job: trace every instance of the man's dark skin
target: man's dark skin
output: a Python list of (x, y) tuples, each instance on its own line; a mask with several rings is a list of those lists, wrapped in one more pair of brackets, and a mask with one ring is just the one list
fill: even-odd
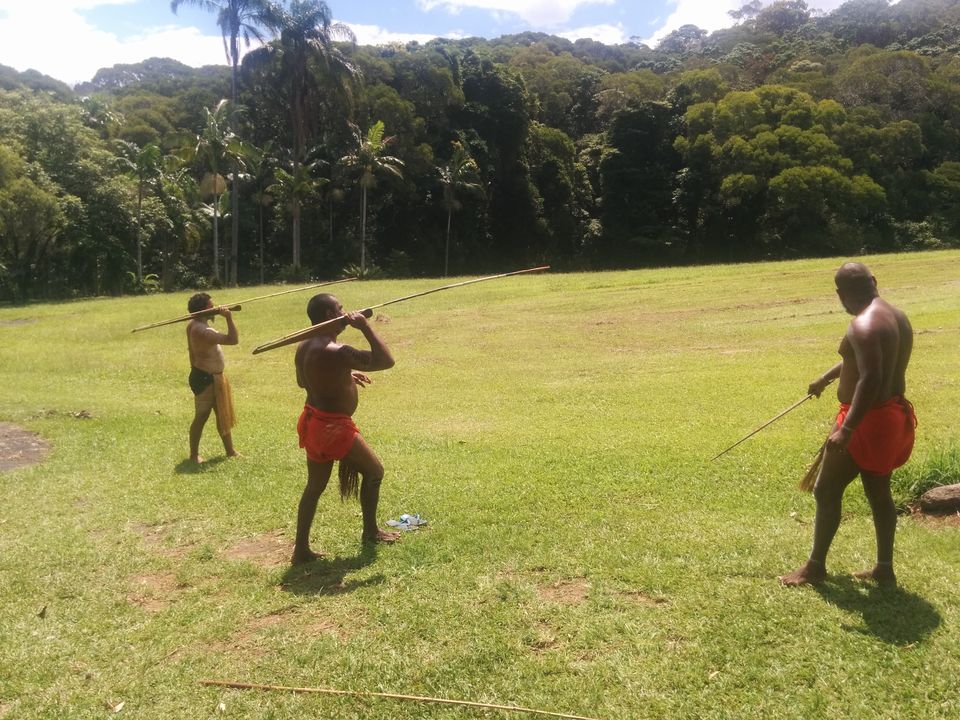
[[(308, 339), (299, 345), (295, 359), (298, 385), (307, 391), (306, 403), (322, 411), (352, 416), (358, 405), (358, 386), (366, 386), (371, 380), (362, 371), (369, 372), (390, 369), (395, 363), (388, 348), (360, 312), (351, 312), (326, 334)], [(384, 472), (382, 463), (360, 434), (342, 461), (357, 469), (362, 478), (359, 495), (363, 519), (363, 542), (396, 542), (400, 534), (378, 528), (376, 517), (380, 486)], [(334, 461), (320, 463), (308, 459), (308, 479), (299, 504), (296, 539), (292, 559), (293, 564), (309, 562), (321, 556), (309, 547), (310, 530), (319, 498), (327, 486)], [(336, 338), (348, 325), (360, 330), (370, 345), (370, 350), (361, 350), (337, 343)], [(315, 324), (344, 315), (343, 308), (333, 295), (324, 295), (323, 314), (319, 318), (311, 317)]]
[(847, 312), (854, 316), (839, 348), (842, 361), (809, 385), (808, 392), (819, 397), (829, 382), (839, 377), (837, 393), (840, 402), (851, 404), (842, 426), (835, 426), (827, 439), (821, 471), (813, 491), (817, 504), (813, 546), (808, 562), (779, 580), (787, 586), (821, 583), (826, 577), (826, 556), (841, 519), (842, 496), (849, 483), (859, 474), (873, 514), (877, 545), (877, 564), (871, 569), (855, 573), (855, 577), (874, 580), (882, 584), (896, 584), (892, 562), (896, 520), (896, 511), (890, 489), (890, 474), (876, 475), (859, 468), (846, 449), (853, 432), (870, 409), (905, 393), (905, 372), (912, 352), (913, 330), (905, 314), (879, 297), (875, 279), (863, 264), (846, 262), (837, 272), (835, 278), (839, 299)]

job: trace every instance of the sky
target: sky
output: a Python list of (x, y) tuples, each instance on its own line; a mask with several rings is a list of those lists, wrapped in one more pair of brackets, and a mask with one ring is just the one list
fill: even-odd
[[(169, 0), (0, 0), (0, 63), (22, 71), (33, 69), (71, 85), (91, 80), (98, 69), (119, 64), (136, 63), (151, 57), (170, 57), (192, 67), (226, 63), (223, 42), (213, 14), (184, 3), (174, 15)], [(572, 39), (587, 37), (608, 44), (620, 44), (635, 38), (653, 47), (666, 34), (687, 23), (711, 31), (732, 25), (728, 12), (745, 4), (747, 0), (327, 0), (335, 20), (351, 27), (360, 44), (374, 45), (413, 40), (424, 42), (436, 37), (462, 38), (476, 36), (488, 38), (528, 31), (544, 32)], [(809, 7), (828, 11), (837, 8), (844, 0), (807, 0)]]

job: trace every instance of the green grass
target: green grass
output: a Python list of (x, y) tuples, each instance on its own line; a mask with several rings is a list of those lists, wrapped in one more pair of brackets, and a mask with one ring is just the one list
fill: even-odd
[[(271, 557), (288, 553), (306, 467), (293, 428), (303, 399), (293, 374), (293, 347), (251, 356), (252, 347), (306, 325), (306, 292), (250, 305), (237, 315), (242, 344), (226, 350), (240, 422), (233, 435), (243, 460), (223, 462), (214, 427), (209, 424), (200, 451), (214, 461), (195, 473), (183, 464), (192, 409), (183, 326), (130, 334), (131, 327), (185, 312), (187, 294), (0, 308), (0, 416), (47, 437), (54, 449), (44, 464), (0, 473), (0, 718), (102, 718), (123, 701), (122, 716), (150, 719), (214, 717), (253, 718), (505, 717), (502, 713), (376, 700), (201, 688), (202, 678), (439, 696), (517, 705), (602, 718), (956, 718), (960, 713), (958, 528), (902, 517), (896, 540), (900, 590), (879, 593), (845, 578), (874, 559), (873, 526), (861, 488), (851, 487), (831, 559), (832, 580), (821, 590), (780, 588), (775, 576), (800, 564), (810, 548), (813, 501), (795, 488), (836, 413), (832, 400), (810, 401), (714, 463), (708, 458), (804, 395), (808, 382), (833, 363), (847, 319), (832, 290), (833, 259), (782, 263), (509, 278), (393, 305), (374, 325), (392, 347), (398, 364), (363, 391), (357, 422), (388, 468), (381, 498), (381, 520), (417, 511), (431, 526), (373, 554), (361, 552), (359, 510), (330, 492), (322, 498), (312, 537), (331, 558), (303, 572), (237, 556), (242, 543), (260, 542)], [(907, 385), (920, 420), (914, 465), (956, 440), (960, 401), (956, 364), (960, 318), (960, 251), (868, 257), (885, 297), (909, 312), (917, 337)], [(346, 307), (356, 308), (443, 284), (440, 280), (355, 282), (334, 288)], [(225, 302), (258, 294), (249, 288), (220, 292), (214, 301)]]

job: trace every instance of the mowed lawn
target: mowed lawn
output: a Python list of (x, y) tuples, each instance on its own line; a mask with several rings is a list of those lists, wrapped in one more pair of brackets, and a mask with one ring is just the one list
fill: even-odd
[[(797, 486), (837, 411), (833, 397), (808, 402), (715, 462), (710, 457), (803, 396), (808, 383), (837, 361), (836, 348), (848, 322), (831, 283), (840, 258), (779, 263), (515, 277), (442, 292), (386, 308), (373, 322), (398, 361), (363, 391), (356, 421), (388, 469), (381, 494), (381, 521), (419, 512), (430, 524), (393, 547), (361, 548), (359, 506), (340, 502), (333, 484), (320, 502), (312, 540), (329, 558), (300, 570), (287, 567), (306, 464), (294, 428), (304, 398), (294, 379), (292, 346), (253, 356), (253, 347), (307, 325), (305, 292), (249, 304), (237, 316), (241, 344), (225, 349), (239, 416), (233, 438), (244, 458), (225, 462), (212, 422), (200, 448), (209, 461), (199, 472), (185, 463), (192, 404), (183, 324), (131, 334), (132, 327), (186, 313), (187, 293), (0, 308), (0, 418), (41, 434), (53, 447), (45, 463), (0, 474), (0, 718), (499, 718), (525, 715), (418, 703), (203, 687), (202, 679), (422, 695), (522, 706), (598, 718), (960, 718), (960, 525), (903, 516), (896, 537), (900, 589), (882, 592), (848, 578), (874, 560), (873, 528), (863, 491), (851, 486), (824, 589), (783, 589), (775, 577), (803, 562), (809, 550), (814, 504)], [(960, 399), (960, 251), (866, 257), (885, 297), (909, 313), (917, 335), (907, 386), (921, 423), (913, 464), (957, 442)], [(348, 308), (359, 308), (464, 278), (346, 283), (332, 288)], [(234, 301), (284, 288), (229, 289), (213, 294), (216, 302)], [(363, 338), (352, 328), (341, 337), (354, 345)]]

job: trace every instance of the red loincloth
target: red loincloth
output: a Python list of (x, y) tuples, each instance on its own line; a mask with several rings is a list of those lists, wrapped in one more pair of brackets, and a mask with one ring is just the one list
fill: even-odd
[(300, 447), (305, 449), (309, 460), (320, 463), (340, 460), (346, 456), (360, 431), (348, 415), (321, 411), (309, 405), (305, 405), (297, 426)]
[[(869, 410), (851, 436), (847, 449), (854, 461), (860, 469), (876, 475), (887, 475), (908, 461), (914, 445), (917, 420), (911, 403), (901, 396), (894, 396), (884, 403)], [(841, 404), (836, 420), (837, 426), (841, 427), (850, 408), (850, 404)]]

